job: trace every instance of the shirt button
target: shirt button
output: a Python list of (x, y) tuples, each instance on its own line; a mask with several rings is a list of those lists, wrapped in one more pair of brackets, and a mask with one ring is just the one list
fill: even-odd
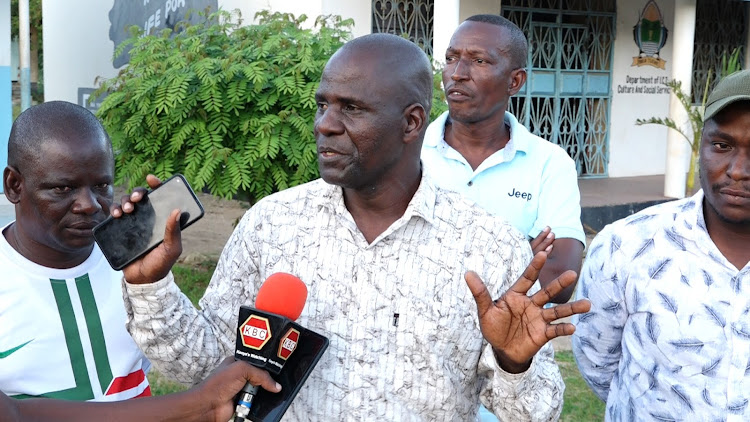
[(468, 186), (472, 186), (473, 185), (473, 181), (469, 181), (467, 184)]

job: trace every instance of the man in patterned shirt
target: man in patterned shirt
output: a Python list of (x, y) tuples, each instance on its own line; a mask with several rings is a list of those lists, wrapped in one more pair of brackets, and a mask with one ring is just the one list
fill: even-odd
[[(367, 420), (410, 421), (468, 421), (476, 418), (480, 400), (504, 421), (552, 421), (560, 415), (564, 387), (548, 340), (574, 331), (572, 324), (551, 324), (554, 319), (589, 309), (586, 300), (543, 310), (550, 297), (575, 281), (576, 273), (568, 272), (544, 289), (527, 296), (547, 256), (542, 252), (531, 261), (530, 244), (515, 228), (454, 193), (440, 190), (421, 172), (420, 151), (431, 104), (432, 74), (429, 59), (416, 45), (394, 35), (374, 34), (352, 40), (334, 54), (326, 66), (316, 96), (318, 107), (315, 130), (321, 179), (265, 197), (246, 213), (226, 245), (198, 312), (180, 292), (168, 270), (179, 244), (178, 212), (170, 219), (165, 244), (125, 269), (131, 334), (166, 373), (192, 384), (213, 368), (224, 354), (233, 352), (238, 306), (252, 303), (260, 284), (274, 272), (288, 272), (298, 276), (308, 284), (309, 299), (298, 322), (329, 337), (331, 344), (284, 418), (291, 421)], [(125, 199), (122, 210), (127, 212), (142, 195), (140, 191)]]
[(592, 311), (578, 318), (573, 348), (581, 373), (598, 396), (607, 402), (606, 419), (613, 421), (750, 421), (750, 236), (750, 70), (724, 77), (709, 96), (704, 117), (705, 123), (700, 141), (700, 177), (702, 189), (690, 198), (654, 206), (604, 228), (592, 242), (580, 279), (578, 297), (591, 299)]

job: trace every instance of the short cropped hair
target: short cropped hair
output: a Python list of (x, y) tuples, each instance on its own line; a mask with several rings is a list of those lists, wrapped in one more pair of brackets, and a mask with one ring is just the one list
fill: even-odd
[(499, 26), (508, 30), (510, 37), (511, 56), (515, 68), (524, 68), (527, 66), (528, 44), (526, 37), (520, 28), (515, 24), (509, 20), (499, 15), (489, 14), (478, 14), (467, 18), (466, 21), (487, 23)]
[(63, 101), (50, 101), (31, 107), (19, 115), (12, 126), (8, 142), (8, 164), (17, 168), (37, 154), (42, 144), (48, 141), (58, 141), (65, 137), (73, 137), (76, 133), (102, 135), (106, 140), (111, 152), (112, 147), (106, 131), (94, 114), (85, 108), (75, 104)]

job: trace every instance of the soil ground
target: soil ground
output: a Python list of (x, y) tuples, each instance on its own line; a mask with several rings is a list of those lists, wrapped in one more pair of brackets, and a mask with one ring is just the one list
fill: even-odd
[(182, 237), (183, 241), (183, 252), (181, 260), (188, 262), (192, 260), (203, 260), (207, 258), (218, 258), (223, 248), (239, 220), (249, 208), (249, 204), (240, 201), (223, 199), (204, 193), (196, 193), (204, 208), (205, 213), (203, 217), (185, 230)]
[[(250, 207), (248, 203), (242, 201), (222, 199), (206, 193), (196, 192), (196, 195), (204, 208), (204, 216), (182, 232), (183, 253), (179, 261), (187, 263), (198, 263), (208, 259), (217, 259), (239, 220)], [(129, 191), (122, 187), (117, 187), (114, 194), (115, 202), (119, 202), (122, 195)]]

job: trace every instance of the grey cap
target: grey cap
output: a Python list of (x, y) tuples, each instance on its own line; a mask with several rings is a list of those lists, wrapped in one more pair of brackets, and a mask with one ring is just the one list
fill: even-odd
[(750, 101), (750, 70), (745, 70), (733, 73), (721, 79), (712, 91), (707, 99), (704, 116), (704, 122), (710, 119), (727, 106), (735, 102), (745, 100)]

